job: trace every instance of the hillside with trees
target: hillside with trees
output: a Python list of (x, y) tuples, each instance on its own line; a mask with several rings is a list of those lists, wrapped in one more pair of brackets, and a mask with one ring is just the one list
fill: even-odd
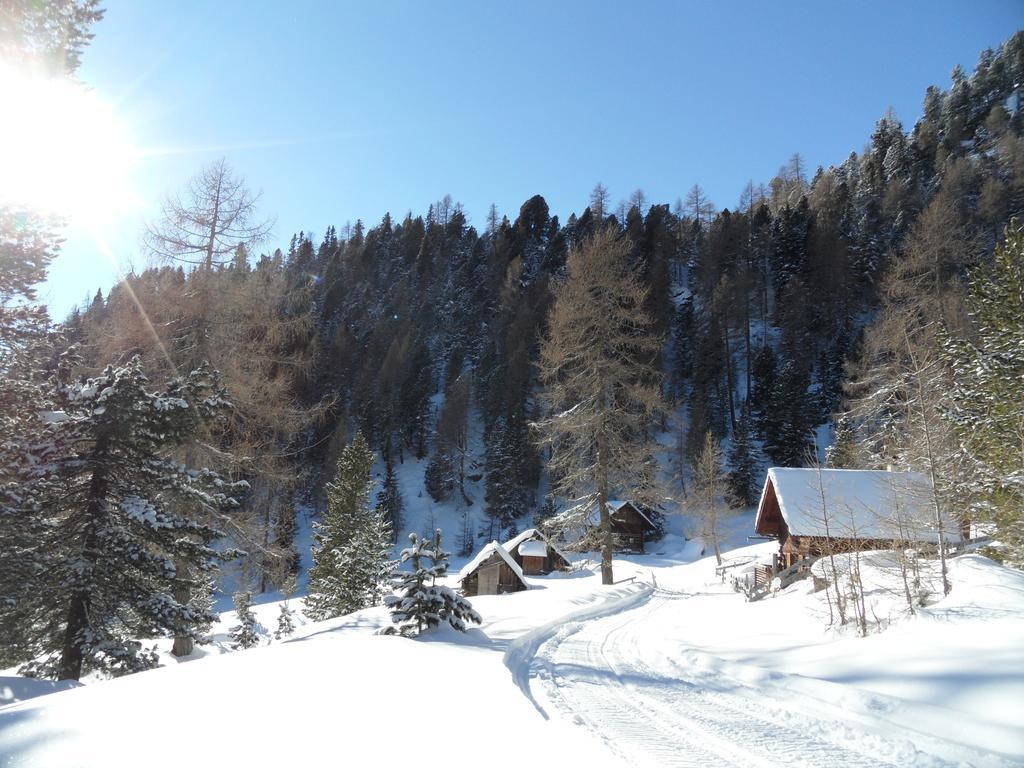
[[(764, 465), (803, 466), (810, 450), (824, 451), (837, 419), (863, 449), (856, 465), (920, 464), (919, 458), (898, 453), (895, 441), (920, 442), (875, 396), (880, 385), (902, 399), (901, 344), (927, 348), (916, 364), (928, 366), (947, 340), (972, 335), (966, 299), (972, 276), (991, 263), (1008, 221), (1024, 209), (1024, 121), (1017, 84), (1024, 82), (1024, 35), (1017, 34), (996, 51), (985, 51), (972, 75), (956, 67), (949, 90), (929, 88), (921, 117), (908, 131), (892, 113), (882, 116), (864, 148), (834, 167), (811, 169), (795, 154), (767, 184), (748, 184), (735, 207), (717, 209), (697, 185), (672, 205), (648, 202), (640, 189), (615, 207), (599, 184), (586, 207), (561, 222), (539, 195), (526, 200), (514, 217), (491, 210), (481, 229), (471, 225), (463, 208), (447, 195), (423, 214), (327, 227), (322, 237), (300, 231), (286, 247), (255, 255), (261, 221), (233, 224), (209, 242), (182, 246), (164, 234), (152, 252), (165, 260), (127, 280), (71, 316), (66, 329), (85, 352), (85, 371), (139, 353), (149, 368), (190, 366), (201, 355), (219, 370), (234, 401), (245, 406), (222, 441), (241, 447), (250, 464), (237, 473), (261, 483), (244, 504), (267, 562), (287, 556), (297, 498), (318, 499), (342, 448), (356, 430), (393, 465), (413, 458), (427, 461), (425, 489), (435, 502), (464, 499), (466, 473), (484, 475), (487, 536), (545, 511), (550, 456), (529, 426), (551, 415), (538, 367), (557, 285), (566, 278), (568, 253), (599, 233), (614, 232), (641, 286), (667, 408), (648, 431), (675, 430), (680, 479), (688, 478), (708, 434), (729, 446), (732, 498), (751, 504)], [(176, 205), (195, 214), (208, 204), (211, 179), (226, 177), (244, 209), (252, 197), (225, 163), (204, 170)], [(483, 430), (483, 452), (471, 455), (466, 424), (478, 414)], [(878, 429), (898, 430), (904, 436), (883, 438)]]

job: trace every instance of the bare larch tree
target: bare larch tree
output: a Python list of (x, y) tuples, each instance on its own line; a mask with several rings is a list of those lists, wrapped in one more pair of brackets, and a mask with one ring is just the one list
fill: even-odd
[(541, 344), (539, 367), (547, 416), (535, 424), (542, 445), (552, 448), (549, 470), (557, 480), (554, 492), (572, 501), (569, 508), (558, 517), (565, 528), (585, 524), (596, 504), (600, 515), (599, 532), (602, 548), (602, 583), (613, 584), (612, 563), (613, 544), (608, 499), (614, 491), (641, 503), (659, 503), (656, 447), (649, 434), (663, 408), (660, 385), (661, 375), (655, 364), (661, 344), (643, 307), (647, 293), (630, 259), (632, 246), (610, 226), (572, 249), (567, 257), (567, 278), (555, 287), (547, 337)]
[(722, 469), (722, 451), (718, 441), (711, 432), (707, 430), (701, 450), (693, 464), (693, 480), (686, 506), (699, 521), (700, 529), (699, 533), (705, 545), (712, 548), (718, 565), (722, 565), (721, 547), (722, 541), (721, 520), (730, 511), (724, 499), (727, 488), (727, 480)]
[[(154, 260), (192, 264), (192, 272), (175, 295), (176, 301), (165, 321), (171, 331), (165, 349), (172, 367), (188, 371), (207, 361), (221, 372), (234, 407), (220, 435), (208, 435), (184, 448), (185, 460), (211, 465), (230, 475), (248, 479), (252, 489), (232, 519), (217, 521), (249, 554), (242, 568), (247, 585), (265, 589), (270, 571), (282, 576), (288, 556), (270, 540), (273, 522), (288, 515), (289, 494), (297, 479), (283, 452), (308, 417), (296, 400), (293, 386), (306, 357), (296, 340), (308, 336), (307, 313), (282, 312), (286, 279), (282, 272), (250, 269), (247, 257), (249, 250), (268, 236), (273, 221), (258, 216), (259, 195), (251, 192), (223, 158), (205, 167), (189, 182), (183, 194), (166, 197), (159, 220), (147, 224), (143, 240)], [(192, 640), (184, 635), (176, 637), (173, 652), (178, 656), (192, 653)], [(184, 603), (194, 598), (189, 578), (183, 578), (175, 598)], [(235, 459), (223, 459), (219, 447), (230, 447)]]
[(144, 242), (149, 251), (158, 258), (212, 268), (231, 263), (240, 244), (249, 251), (269, 235), (274, 221), (257, 217), (257, 206), (260, 195), (251, 193), (242, 177), (235, 174), (223, 158), (208, 165), (188, 183), (185, 199), (178, 195), (168, 195), (163, 202), (160, 219), (146, 226)]

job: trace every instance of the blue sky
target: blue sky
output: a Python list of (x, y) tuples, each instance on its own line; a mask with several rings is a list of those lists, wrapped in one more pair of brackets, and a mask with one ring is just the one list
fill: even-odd
[[(595, 183), (603, 182), (615, 203), (640, 186), (651, 202), (672, 202), (698, 182), (719, 207), (734, 205), (747, 179), (766, 183), (793, 152), (800, 151), (810, 168), (837, 163), (864, 146), (877, 119), (891, 106), (908, 128), (916, 120), (927, 85), (947, 86), (955, 63), (971, 71), (982, 48), (997, 46), (1024, 24), (1024, 4), (1017, 0), (969, 2), (771, 2), (657, 3), (563, 2), (387, 3), (110, 0), (78, 76), (116, 106), (138, 145), (148, 152), (136, 172), (141, 208), (108, 230), (109, 243), (120, 262), (146, 266), (137, 240), (143, 219), (153, 216), (163, 193), (181, 188), (202, 165), (222, 155), (262, 196), (263, 211), (278, 218), (271, 249), (302, 229), (320, 236), (328, 225), (421, 211), (448, 192), (464, 205), (472, 223), (482, 225), (491, 202), (512, 219), (525, 199), (541, 193), (558, 216), (582, 210)], [(58, 317), (99, 287), (107, 290), (117, 273), (87, 235), (72, 227), (42, 295)]]

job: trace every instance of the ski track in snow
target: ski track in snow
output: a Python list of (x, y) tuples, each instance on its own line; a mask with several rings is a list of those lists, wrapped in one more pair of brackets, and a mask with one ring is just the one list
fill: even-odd
[(867, 768), (879, 766), (947, 766), (955, 764), (921, 752), (907, 740), (887, 738), (849, 721), (825, 720), (806, 713), (795, 714), (787, 701), (771, 701), (772, 694), (724, 677), (687, 669), (667, 659), (645, 621), (664, 610), (680, 610), (679, 602), (686, 597), (658, 591), (640, 607), (565, 626), (542, 644), (531, 663), (530, 678), (540, 699), (605, 742), (609, 749), (628, 765), (774, 767), (778, 765)]

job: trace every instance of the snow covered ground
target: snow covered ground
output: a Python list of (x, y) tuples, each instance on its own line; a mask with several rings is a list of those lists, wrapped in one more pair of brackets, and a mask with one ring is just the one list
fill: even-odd
[[(976, 555), (954, 560), (952, 576), (956, 589), (947, 599), (867, 639), (824, 631), (823, 607), (810, 582), (801, 582), (771, 599), (751, 604), (714, 579), (713, 560), (657, 570), (657, 586), (641, 604), (594, 620), (567, 623), (539, 645), (530, 670), (530, 689), (540, 708), (553, 717), (573, 718), (629, 765), (849, 765), (854, 766), (1015, 765), (1024, 763), (1024, 574), (1012, 572)], [(748, 554), (776, 546), (770, 544), (748, 548)]]
[[(292, 639), (241, 652), (216, 655), (125, 678), (95, 683), (0, 708), (0, 766), (87, 767), (211, 765), (227, 761), (257, 765), (361, 762), (384, 765), (415, 762), (434, 749), (445, 759), (485, 759), (493, 765), (513, 765), (537, 754), (601, 765), (818, 765), (1005, 766), (1024, 765), (1024, 575), (970, 554), (952, 563), (953, 594), (910, 617), (896, 613), (897, 598), (880, 592), (871, 596), (887, 630), (865, 638), (829, 629), (823, 598), (805, 581), (760, 602), (748, 603), (715, 576), (713, 558), (700, 558), (698, 545), (671, 535), (653, 554), (617, 559), (615, 587), (601, 587), (595, 562), (575, 573), (529, 578), (531, 591), (472, 599), (485, 624), (463, 635), (447, 630), (416, 640), (372, 634), (390, 620), (381, 608), (299, 628)], [(278, 607), (272, 604), (256, 607), (260, 620), (272, 630)], [(768, 543), (734, 551), (730, 556), (767, 553), (776, 545)]]

